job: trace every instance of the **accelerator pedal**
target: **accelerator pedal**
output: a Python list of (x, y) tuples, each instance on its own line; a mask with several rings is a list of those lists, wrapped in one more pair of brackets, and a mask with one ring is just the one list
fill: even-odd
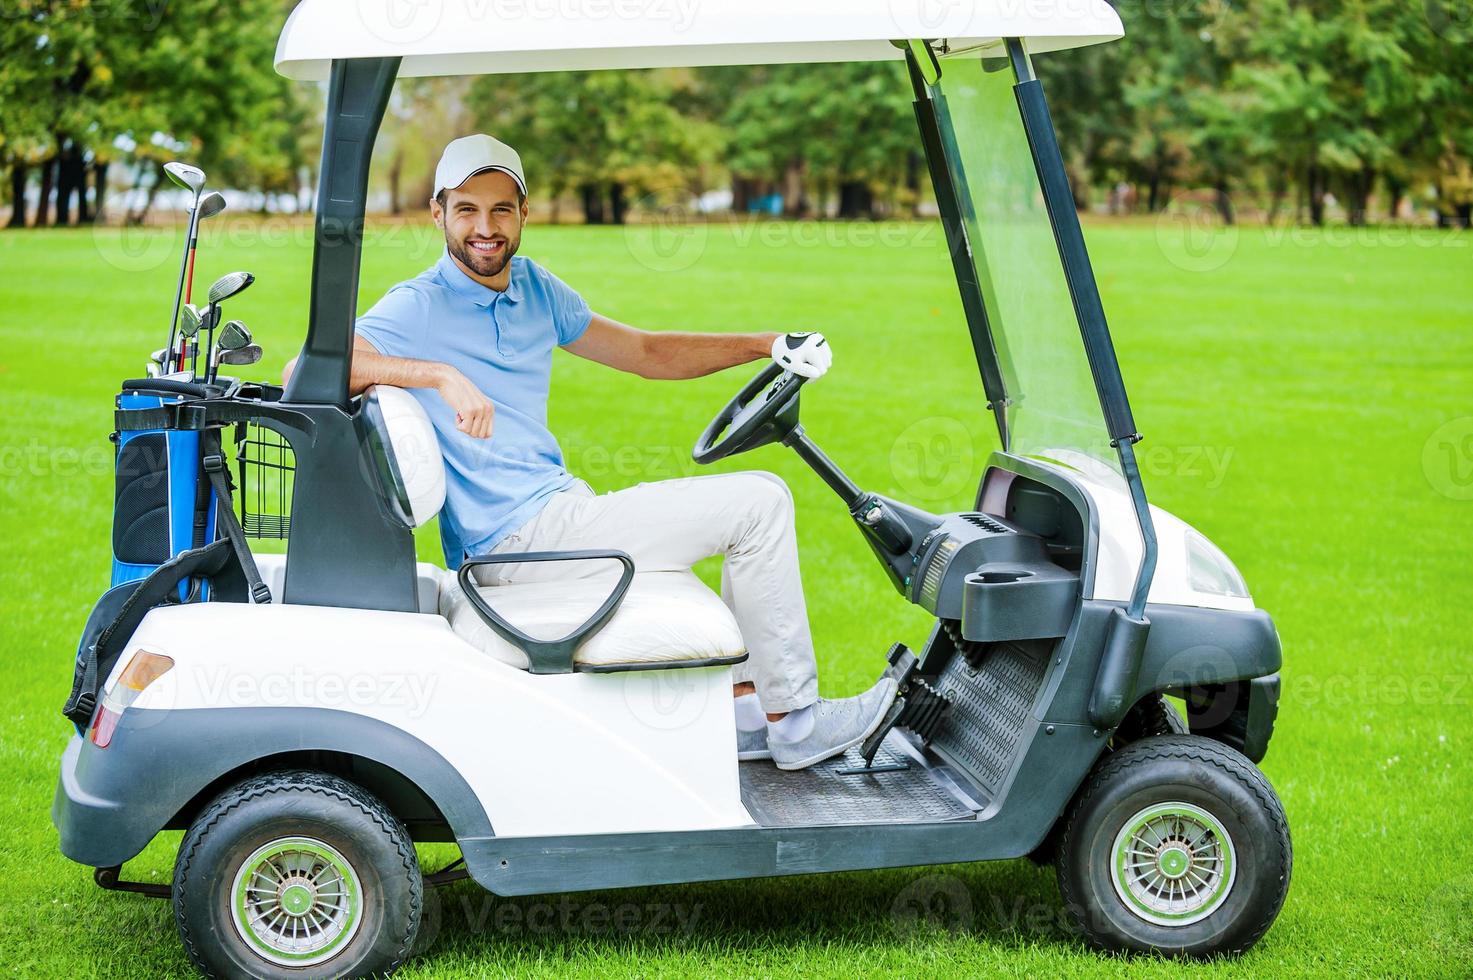
[(837, 775), (870, 775), (876, 773), (900, 771), (910, 768), (908, 763), (902, 762), (875, 765), (874, 760), (882, 743), (904, 713), (908, 682), (918, 662), (914, 654), (902, 643), (893, 643), (887, 654), (887, 667), (881, 676), (893, 678), (896, 682), (898, 694), (880, 725), (860, 746), (864, 765), (835, 769)]

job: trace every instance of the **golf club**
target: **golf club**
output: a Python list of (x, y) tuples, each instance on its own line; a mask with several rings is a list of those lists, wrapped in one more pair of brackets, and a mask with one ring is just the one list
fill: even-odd
[[(184, 286), (184, 303), (189, 304), (192, 299), (192, 286), (199, 222), (223, 211), (227, 205), (223, 197), (217, 192), (211, 192), (201, 198), (194, 211), (194, 231), (190, 239), (187, 270)], [(183, 369), (182, 351), (177, 367)]]
[(213, 356), (215, 329), (221, 318), (221, 305), (223, 301), (243, 291), (253, 283), (255, 278), (253, 274), (245, 271), (238, 271), (226, 274), (216, 281), (210, 288), (208, 294), (209, 304), (205, 312), (203, 325), (207, 331), (207, 339), (205, 347), (207, 373)]
[[(219, 365), (244, 366), (254, 364), (260, 361), (263, 355), (261, 346), (253, 343), (244, 347), (233, 350), (220, 352), (217, 356), (216, 362), (217, 370)], [(226, 397), (233, 397), (239, 390), (244, 383), (240, 379), (228, 378), (229, 383), (226, 387)], [(215, 383), (219, 383), (218, 377)]]
[(168, 348), (172, 349), (180, 305), (183, 301), (186, 272), (191, 266), (199, 211), (198, 207), (206, 176), (200, 168), (178, 161), (172, 161), (164, 165), (164, 171), (174, 183), (194, 193), (190, 205), (190, 217), (176, 290), (176, 296), (171, 315), (168, 337)]
[(218, 373), (220, 363), (238, 363), (234, 361), (225, 361), (226, 356), (234, 352), (245, 348), (252, 343), (251, 332), (241, 320), (230, 320), (221, 329), (218, 343), (209, 362), (206, 383), (213, 383)]
[(189, 345), (191, 340), (196, 337), (203, 322), (203, 314), (192, 304), (187, 303), (182, 307), (178, 332), (179, 336), (179, 342), (176, 362), (174, 366), (175, 370), (183, 371), (185, 358), (189, 351)]
[(263, 350), (259, 344), (252, 343), (241, 348), (222, 352), (218, 358), (218, 363), (236, 366), (244, 366), (254, 364), (260, 361), (263, 355)]

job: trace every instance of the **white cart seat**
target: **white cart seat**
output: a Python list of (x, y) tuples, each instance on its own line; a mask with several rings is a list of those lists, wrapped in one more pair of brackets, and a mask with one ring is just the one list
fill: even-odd
[[(690, 571), (636, 573), (614, 617), (575, 652), (574, 665), (585, 670), (628, 670), (738, 662), (745, 657), (745, 645), (729, 608)], [(478, 590), (494, 610), (518, 629), (538, 639), (555, 639), (571, 633), (591, 615), (611, 589), (613, 579), (583, 578), (564, 581), (482, 587)], [(529, 666), (526, 654), (487, 626), (461, 590), (453, 574), (446, 573), (440, 592), (440, 612), (462, 639), (507, 664), (524, 670)]]

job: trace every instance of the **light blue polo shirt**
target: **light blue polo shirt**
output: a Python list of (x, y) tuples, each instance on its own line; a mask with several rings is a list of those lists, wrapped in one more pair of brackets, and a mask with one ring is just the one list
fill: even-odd
[(447, 472), (446, 504), (440, 515), (441, 538), (448, 567), (458, 569), (464, 556), (484, 553), (539, 512), (553, 494), (573, 484), (558, 443), (547, 427), (547, 408), (553, 347), (574, 343), (586, 330), (593, 314), (577, 292), (528, 258), (513, 256), (509, 288), (501, 292), (488, 288), (467, 276), (446, 252), (433, 267), (411, 280), (396, 285), (357, 322), (356, 332), (383, 355), (443, 362), (455, 367), (492, 400), (496, 408), (491, 439), (477, 439), (458, 430), (454, 411), (434, 389), (411, 389), (436, 429)]

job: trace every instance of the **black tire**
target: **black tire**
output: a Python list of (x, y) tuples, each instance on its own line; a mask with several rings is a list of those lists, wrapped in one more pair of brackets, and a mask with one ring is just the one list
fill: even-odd
[[(1265, 777), (1239, 752), (1203, 736), (1163, 735), (1141, 740), (1103, 757), (1076, 798), (1059, 841), (1056, 864), (1059, 887), (1066, 907), (1085, 939), (1099, 948), (1193, 957), (1240, 954), (1253, 946), (1272, 924), (1284, 902), (1291, 878), (1292, 852), (1288, 826), (1281, 803)], [(1140, 874), (1117, 868), (1117, 840), (1130, 838), (1126, 830), (1157, 809), (1169, 812), (1154, 825), (1170, 827), (1170, 809), (1183, 813), (1188, 827), (1206, 828), (1215, 822), (1232, 847), (1211, 847), (1218, 834), (1169, 856), (1174, 840), (1143, 831), (1171, 871), (1192, 867), (1173, 887), (1190, 884), (1198, 897), (1181, 901), (1202, 903), (1189, 911), (1161, 911), (1148, 903), (1162, 900), (1159, 891), (1142, 900), (1133, 889), (1158, 871), (1148, 864)], [(1150, 916), (1179, 917), (1179, 924), (1151, 920)], [(1141, 911), (1126, 901), (1131, 894)], [(1200, 890), (1194, 875), (1202, 873)], [(1214, 876), (1214, 869), (1231, 871)]]
[[(355, 977), (387, 974), (402, 964), (413, 946), (421, 916), (424, 885), (410, 836), (400, 821), (373, 795), (340, 777), (309, 771), (284, 771), (252, 777), (220, 794), (196, 819), (182, 841), (176, 862), (172, 890), (177, 928), (190, 959), (208, 977), (254, 978)], [(237, 878), (249, 862), (255, 868), (273, 860), (288, 872), (276, 889), (282, 898), (256, 894), (242, 916), (252, 922), (251, 911), (277, 908), (283, 924), (293, 920), (284, 911), (292, 902), (305, 902), (310, 911), (295, 917), (301, 923), (316, 922), (323, 949), (289, 964), (270, 958), (270, 947), (259, 931), (237, 924)], [(317, 873), (315, 888), (290, 887), (308, 865)], [(272, 860), (268, 849), (285, 849)]]
[[(1145, 737), (1188, 733), (1187, 722), (1162, 694), (1150, 694), (1133, 705), (1110, 738), (1109, 747), (1113, 752)], [(1041, 867), (1055, 863), (1059, 838), (1062, 833), (1064, 820), (1059, 819), (1041, 843), (1027, 855), (1028, 860)]]

